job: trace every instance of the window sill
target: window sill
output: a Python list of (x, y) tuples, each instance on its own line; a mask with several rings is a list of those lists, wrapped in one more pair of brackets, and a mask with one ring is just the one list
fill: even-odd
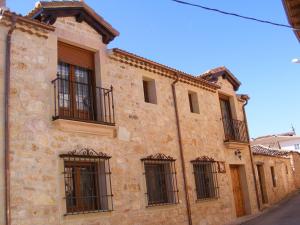
[(69, 213), (65, 213), (64, 216), (78, 216), (86, 214), (90, 214), (103, 213), (108, 213), (114, 211), (112, 210), (94, 210), (96, 211), (91, 211), (79, 212)]
[(113, 126), (109, 126), (101, 124), (83, 122), (70, 120), (62, 119), (58, 119), (53, 121), (54, 126), (58, 129), (65, 132), (77, 133), (81, 133), (95, 135), (113, 138), (117, 137), (116, 136), (116, 128)]
[(243, 148), (249, 145), (249, 144), (250, 143), (246, 142), (230, 141), (232, 140), (228, 141), (224, 141), (225, 146), (230, 149)]
[(178, 205), (178, 203), (159, 203), (161, 204), (157, 204), (147, 205), (146, 208), (153, 208), (158, 207), (171, 206)]
[(196, 200), (196, 203), (199, 203), (210, 202), (219, 200), (219, 197), (215, 197), (213, 198), (199, 199)]

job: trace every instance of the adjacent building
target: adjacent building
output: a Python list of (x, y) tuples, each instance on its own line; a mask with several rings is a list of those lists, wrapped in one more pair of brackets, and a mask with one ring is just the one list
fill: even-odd
[(298, 0), (282, 0), (287, 16), (289, 22), (291, 26), (295, 29), (294, 32), (298, 40), (300, 39), (300, 12), (299, 14), (300, 6), (300, 1)]
[[(299, 183), (299, 177), (298, 179), (295, 173), (295, 168), (293, 167), (294, 161), (298, 168), (299, 162), (299, 153), (294, 153), (264, 146), (262, 145), (252, 145), (252, 150), (254, 157), (255, 170), (256, 176), (259, 192), (259, 196), (261, 208), (265, 208), (271, 205), (276, 203), (285, 197), (290, 193), (294, 192), (299, 187), (296, 183), (296, 179)], [(292, 156), (296, 155), (296, 157)]]
[(268, 135), (255, 138), (251, 140), (251, 144), (254, 145), (263, 145), (270, 148), (280, 149), (282, 150), (295, 151), (300, 152), (300, 136), (296, 135), (296, 133), (293, 129), (293, 131), (280, 134)]

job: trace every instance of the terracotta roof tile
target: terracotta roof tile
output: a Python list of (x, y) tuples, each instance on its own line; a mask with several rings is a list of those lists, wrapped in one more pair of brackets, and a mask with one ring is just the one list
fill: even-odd
[(84, 2), (82, 1), (39, 1), (41, 2), (37, 2), (34, 9), (26, 16), (29, 17), (33, 17), (40, 9), (44, 8), (71, 7), (82, 7), (96, 19), (100, 22), (116, 36), (120, 35), (118, 34), (120, 33), (111, 26), (107, 21), (105, 21), (103, 17), (102, 17)]
[(170, 67), (153, 61), (137, 55), (121, 49), (115, 48), (111, 50), (114, 53), (118, 53), (141, 61), (145, 63), (148, 63), (154, 66), (159, 67), (163, 69), (167, 70), (180, 75), (182, 78), (190, 80), (197, 83), (202, 83), (200, 84), (208, 86), (214, 89), (219, 89), (220, 87), (212, 82), (209, 81), (192, 75), (176, 69)]
[(265, 146), (261, 145), (253, 145), (255, 146), (251, 146), (252, 151), (254, 155), (261, 155), (270, 156), (281, 157), (285, 157), (289, 155), (289, 152), (278, 149), (269, 148)]
[(51, 31), (54, 31), (55, 29), (56, 28), (52, 26), (44, 23), (27, 17), (20, 14), (18, 14), (9, 10), (5, 8), (0, 8), (0, 15), (4, 16), (13, 17), (11, 16), (16, 16), (18, 20), (29, 24), (35, 26)]
[(226, 75), (226, 77), (233, 86), (235, 90), (238, 90), (239, 86), (240, 88), (241, 83), (231, 72), (231, 71), (224, 66), (221, 66), (207, 71), (198, 77), (209, 81), (212, 82), (216, 83), (217, 82), (217, 78), (220, 76)]

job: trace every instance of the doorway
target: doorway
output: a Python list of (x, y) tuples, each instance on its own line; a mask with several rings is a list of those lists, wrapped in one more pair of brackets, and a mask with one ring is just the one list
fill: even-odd
[(266, 189), (265, 177), (264, 173), (264, 169), (263, 165), (257, 165), (258, 176), (259, 180), (260, 190), (262, 199), (262, 203), (265, 204), (267, 204), (268, 203), (268, 199)]
[(238, 165), (231, 165), (230, 168), (232, 182), (232, 186), (234, 199), (236, 212), (236, 216), (239, 217), (246, 215), (245, 204), (244, 197), (241, 180), (240, 169)]

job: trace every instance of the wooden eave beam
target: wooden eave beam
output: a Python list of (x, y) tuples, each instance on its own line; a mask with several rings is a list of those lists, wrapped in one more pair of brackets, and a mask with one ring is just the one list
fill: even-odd
[(107, 44), (112, 41), (115, 37), (115, 35), (109, 31), (106, 27), (102, 25), (91, 16), (81, 7), (72, 7), (68, 8), (52, 8), (42, 9), (36, 13), (33, 17), (33, 18), (45, 23), (53, 25), (58, 17), (68, 17), (73, 16), (77, 19), (75, 20), (80, 23), (84, 21), (88, 24), (100, 34), (103, 38), (103, 44)]

